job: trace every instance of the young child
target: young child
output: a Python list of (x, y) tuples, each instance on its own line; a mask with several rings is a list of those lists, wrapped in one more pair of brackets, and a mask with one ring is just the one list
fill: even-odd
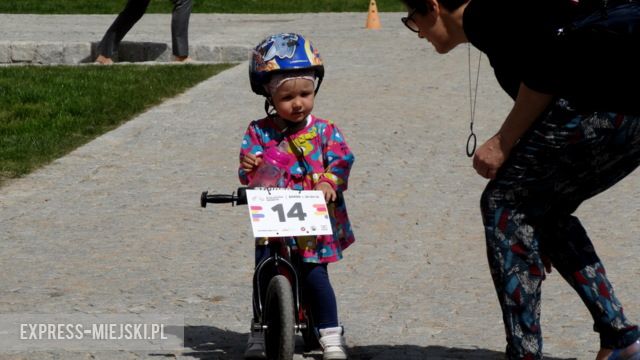
[[(261, 155), (269, 147), (284, 148), (292, 160), (284, 175), (286, 188), (301, 190), (322, 190), (327, 201), (336, 201), (331, 220), (334, 235), (309, 236), (286, 239), (302, 258), (302, 285), (310, 300), (315, 324), (320, 336), (319, 341), (323, 349), (323, 359), (347, 359), (343, 331), (338, 320), (336, 298), (328, 277), (327, 264), (341, 259), (343, 250), (355, 241), (344, 203), (336, 194), (347, 189), (347, 181), (354, 157), (337, 126), (332, 122), (311, 115), (315, 97), (324, 76), (323, 62), (319, 54), (309, 41), (299, 34), (281, 33), (266, 38), (254, 50), (250, 65), (250, 80), (252, 89), (255, 93), (265, 96), (265, 118), (251, 122), (242, 140), (239, 174), (240, 182), (245, 185), (251, 183), (256, 170), (262, 161)], [(265, 358), (263, 333), (251, 331), (244, 358)], [(269, 254), (264, 239), (256, 239), (256, 264)]]

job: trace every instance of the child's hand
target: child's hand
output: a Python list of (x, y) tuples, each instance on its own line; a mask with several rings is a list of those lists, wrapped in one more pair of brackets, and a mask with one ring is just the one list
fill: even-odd
[(337, 196), (337, 195), (334, 189), (328, 183), (324, 182), (319, 182), (314, 188), (314, 190), (320, 190), (323, 192), (325, 199), (326, 202), (335, 201)]
[(254, 170), (259, 166), (262, 161), (262, 158), (250, 153), (249, 153), (242, 157), (240, 164), (243, 170), (248, 173)]

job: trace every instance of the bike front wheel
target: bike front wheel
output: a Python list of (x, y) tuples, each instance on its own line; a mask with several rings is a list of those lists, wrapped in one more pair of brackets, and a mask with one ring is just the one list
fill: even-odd
[(266, 325), (265, 334), (265, 345), (267, 358), (271, 360), (291, 360), (293, 357), (295, 342), (294, 341), (295, 319), (294, 315), (295, 311), (293, 301), (293, 294), (290, 282), (284, 275), (276, 275), (271, 279), (267, 288), (264, 315)]

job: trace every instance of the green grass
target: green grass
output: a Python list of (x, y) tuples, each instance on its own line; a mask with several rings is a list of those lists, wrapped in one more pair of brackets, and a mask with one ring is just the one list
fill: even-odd
[(154, 66), (66, 67), (10, 67), (0, 68), (0, 183), (10, 178), (16, 178), (71, 151), (77, 147), (114, 128), (151, 106), (179, 93), (231, 66), (232, 65), (215, 65)]
[[(369, 0), (363, 0), (194, 0), (194, 7), (193, 12), (198, 13), (288, 13), (311, 12), (368, 12)], [(119, 14), (127, 0), (1, 0), (0, 5), (0, 13), (68, 14)], [(170, 0), (152, 0), (147, 13), (171, 13), (172, 5)], [(400, 0), (376, 0), (378, 11), (403, 11), (404, 8)]]

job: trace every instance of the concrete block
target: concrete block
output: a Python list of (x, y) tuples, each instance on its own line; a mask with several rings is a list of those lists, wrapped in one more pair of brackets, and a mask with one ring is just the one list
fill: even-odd
[(42, 43), (37, 45), (34, 58), (34, 63), (43, 64), (59, 64), (63, 63), (64, 44), (60, 43)]
[(222, 52), (220, 47), (215, 47), (204, 45), (198, 45), (190, 48), (190, 53), (195, 60), (204, 62), (208, 62), (221, 63), (221, 56)]
[(34, 59), (35, 55), (36, 44), (32, 42), (13, 42), (11, 45), (11, 56), (12, 62), (23, 62), (32, 63)]
[(82, 63), (89, 62), (93, 61), (92, 52), (92, 47), (90, 43), (75, 43), (71, 44), (65, 44), (63, 51), (63, 64), (77, 64)]
[(118, 61), (123, 62), (140, 62), (148, 60), (145, 58), (144, 43), (134, 42), (122, 42), (119, 47), (118, 52)]
[(11, 63), (11, 51), (10, 44), (8, 43), (0, 43), (0, 63), (4, 64), (9, 63)]
[(226, 46), (222, 48), (221, 62), (228, 62), (232, 63), (241, 62), (248, 60), (251, 52), (251, 48), (247, 47), (239, 46)]
[(171, 51), (168, 45), (164, 43), (160, 43), (146, 42), (144, 45), (144, 61), (149, 61), (166, 62), (171, 61)]

